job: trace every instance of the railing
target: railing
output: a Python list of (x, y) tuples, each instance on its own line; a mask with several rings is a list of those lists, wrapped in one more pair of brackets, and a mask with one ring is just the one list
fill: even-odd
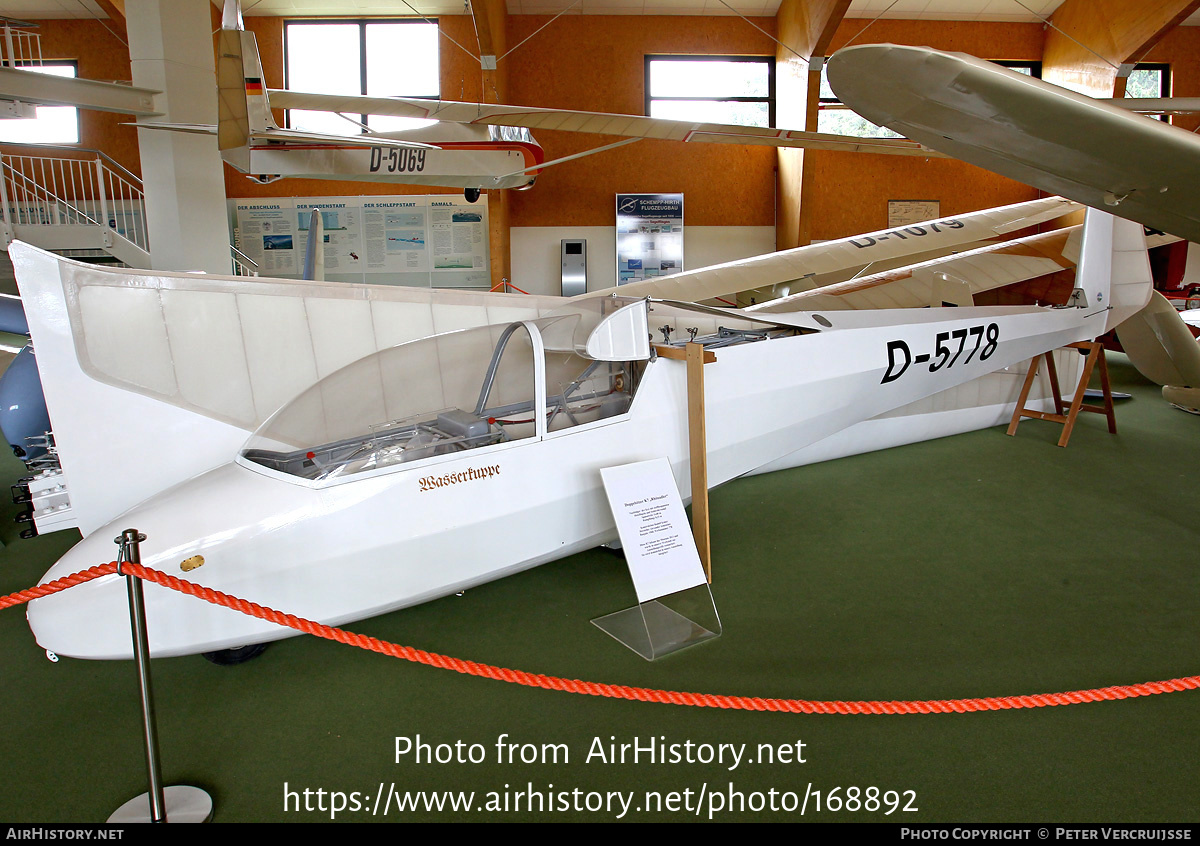
[[(149, 237), (141, 179), (103, 152), (88, 148), (14, 144), (5, 146), (30, 148), (30, 155), (0, 151), (0, 220), (4, 224), (0, 248), (5, 248), (10, 239), (19, 237), (44, 248), (61, 252), (71, 249), (102, 249), (131, 267), (149, 267)], [(230, 256), (233, 275), (258, 277), (258, 263), (232, 245)], [(29, 226), (44, 229), (43, 236), (29, 230)], [(71, 155), (42, 155), (47, 152)]]
[(0, 64), (8, 67), (27, 66), (41, 66), (43, 62), (39, 34), (29, 31), (35, 24), (9, 19), (3, 19), (3, 37), (0, 41)]
[(148, 253), (149, 242), (144, 210), (144, 197), (138, 177), (100, 151), (73, 147), (65, 148), (31, 144), (40, 151), (59, 150), (74, 153), (74, 157), (52, 157), (41, 155), (0, 154), (0, 201), (3, 220), (11, 233), (13, 226), (52, 225), (79, 225), (104, 227)]
[(259, 275), (258, 270), (258, 264), (251, 258), (238, 249), (236, 246), (231, 245), (231, 258), (233, 266), (233, 272), (235, 276), (242, 276), (255, 277)]

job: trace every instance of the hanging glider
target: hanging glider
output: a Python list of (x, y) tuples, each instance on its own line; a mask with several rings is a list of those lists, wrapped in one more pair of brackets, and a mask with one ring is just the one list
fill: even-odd
[[(216, 135), (223, 159), (260, 183), (287, 177), (458, 187), (473, 201), (484, 190), (529, 188), (545, 168), (644, 139), (672, 140), (681, 142), (742, 144), (930, 157), (942, 155), (904, 139), (866, 139), (820, 133), (534, 107), (402, 98), (326, 94), (267, 89), (254, 35), (245, 31), (237, 0), (226, 0), (217, 50), (218, 124), (212, 125), (139, 121), (138, 128)], [(0, 98), (122, 111), (145, 118), (153, 116), (153, 92), (78, 80), (50, 80), (20, 70), (0, 69)], [(278, 127), (271, 112), (273, 108), (314, 110), (340, 114), (363, 131), (350, 136)], [(549, 160), (530, 132), (535, 129), (591, 133), (620, 139), (583, 152)], [(359, 114), (415, 118), (436, 123), (403, 132), (376, 132), (358, 122)]]
[[(482, 190), (531, 187), (542, 169), (643, 139), (659, 139), (685, 142), (728, 143), (926, 156), (932, 152), (907, 140), (863, 139), (809, 132), (670, 120), (648, 117), (490, 104), (356, 95), (338, 95), (266, 89), (254, 34), (244, 31), (235, 0), (227, 0), (219, 44), (218, 75), (220, 113), (217, 131), (223, 158), (236, 168), (263, 182), (290, 176), (459, 187), (474, 201)], [(278, 128), (270, 110), (281, 107), (349, 115), (373, 115), (437, 121), (434, 125), (401, 132), (370, 132), (354, 138)], [(548, 162), (530, 129), (581, 132), (622, 138), (617, 142)], [(159, 124), (157, 128), (182, 128)]]

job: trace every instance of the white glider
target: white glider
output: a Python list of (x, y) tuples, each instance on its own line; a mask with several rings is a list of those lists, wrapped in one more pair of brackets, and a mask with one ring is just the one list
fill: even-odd
[[(693, 335), (718, 357), (705, 368), (710, 486), (744, 475), (996, 423), (1011, 411), (1022, 364), (1037, 354), (1098, 335), (1143, 306), (1151, 288), (1142, 229), (1093, 214), (1083, 241), (1077, 294), (1068, 307), (1000, 306), (786, 313), (760, 318), (743, 312), (616, 296), (569, 301), (537, 318), (446, 333), (365, 354), (323, 375), (269, 418), (223, 465), (145, 501), (89, 535), (46, 574), (48, 580), (111, 558), (114, 533), (130, 525), (147, 533), (142, 562), (172, 573), (202, 557), (190, 580), (305, 617), (334, 625), (414, 604), (594, 546), (615, 536), (600, 483), (600, 468), (667, 455), (682, 491), (690, 489), (683, 364), (653, 353), (646, 335), (661, 324), (675, 328), (674, 345)], [(40, 645), (59, 654), (93, 658), (128, 658), (130, 647), (123, 584), (116, 575), (30, 604), (29, 619)], [(295, 632), (148, 585), (146, 591), (152, 652), (161, 656), (213, 651), (290, 636)], [(83, 271), (26, 247), (16, 254), (20, 284), (42, 293)], [(54, 338), (53, 324), (70, 316), (39, 318), (36, 306), (30, 318), (36, 344), (46, 331), (50, 357), (38, 346), (44, 378), (74, 352)], [(976, 404), (951, 411), (916, 408), (973, 383)], [(344, 315), (373, 313), (363, 291), (335, 302)], [(979, 387), (993, 376), (1004, 388), (997, 392)], [(47, 388), (52, 417), (61, 400)], [(279, 307), (269, 295), (256, 308)], [(187, 295), (167, 308), (185, 307)]]

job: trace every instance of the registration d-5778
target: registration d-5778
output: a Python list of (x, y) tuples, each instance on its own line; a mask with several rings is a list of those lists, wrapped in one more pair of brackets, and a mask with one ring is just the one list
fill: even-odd
[(994, 353), (999, 341), (999, 326), (994, 322), (937, 333), (933, 352), (914, 355), (908, 343), (902, 340), (887, 341), (888, 366), (881, 381), (884, 384), (894, 381), (908, 371), (911, 365), (927, 363), (929, 372), (934, 372), (960, 364), (967, 364), (978, 354), (978, 360), (986, 360)]

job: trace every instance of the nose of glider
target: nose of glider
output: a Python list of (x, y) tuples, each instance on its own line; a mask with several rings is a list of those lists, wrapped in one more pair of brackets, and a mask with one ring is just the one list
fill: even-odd
[[(142, 565), (199, 584), (235, 594), (262, 574), (246, 564), (262, 557), (280, 561), (287, 559), (279, 541), (289, 535), (284, 529), (312, 515), (316, 497), (310, 490), (259, 474), (231, 463), (200, 476), (134, 508), (91, 534), (70, 550), (43, 577), (42, 584), (116, 559), (118, 550), (113, 540), (130, 526), (147, 535), (139, 548)], [(26, 616), (39, 646), (60, 655), (96, 659), (123, 659), (133, 657), (126, 578), (109, 574), (30, 603)], [(192, 654), (279, 638), (280, 627), (149, 582), (143, 584), (151, 654), (158, 656)]]
[(954, 78), (963, 71), (964, 63), (986, 65), (964, 56), (943, 53), (926, 48), (886, 44), (874, 44), (842, 48), (827, 61), (827, 72), (830, 85), (841, 102), (863, 117), (877, 124), (897, 129), (893, 124), (916, 116), (931, 108), (943, 108), (953, 100), (955, 107), (971, 107), (970, 103), (958, 103), (954, 95)]
[(917, 102), (918, 96), (910, 83), (916, 77), (927, 72), (922, 65), (929, 52), (887, 44), (872, 44), (844, 48), (836, 52), (827, 62), (827, 73), (830, 86), (841, 102), (866, 119), (883, 126), (893, 116), (906, 114)]

